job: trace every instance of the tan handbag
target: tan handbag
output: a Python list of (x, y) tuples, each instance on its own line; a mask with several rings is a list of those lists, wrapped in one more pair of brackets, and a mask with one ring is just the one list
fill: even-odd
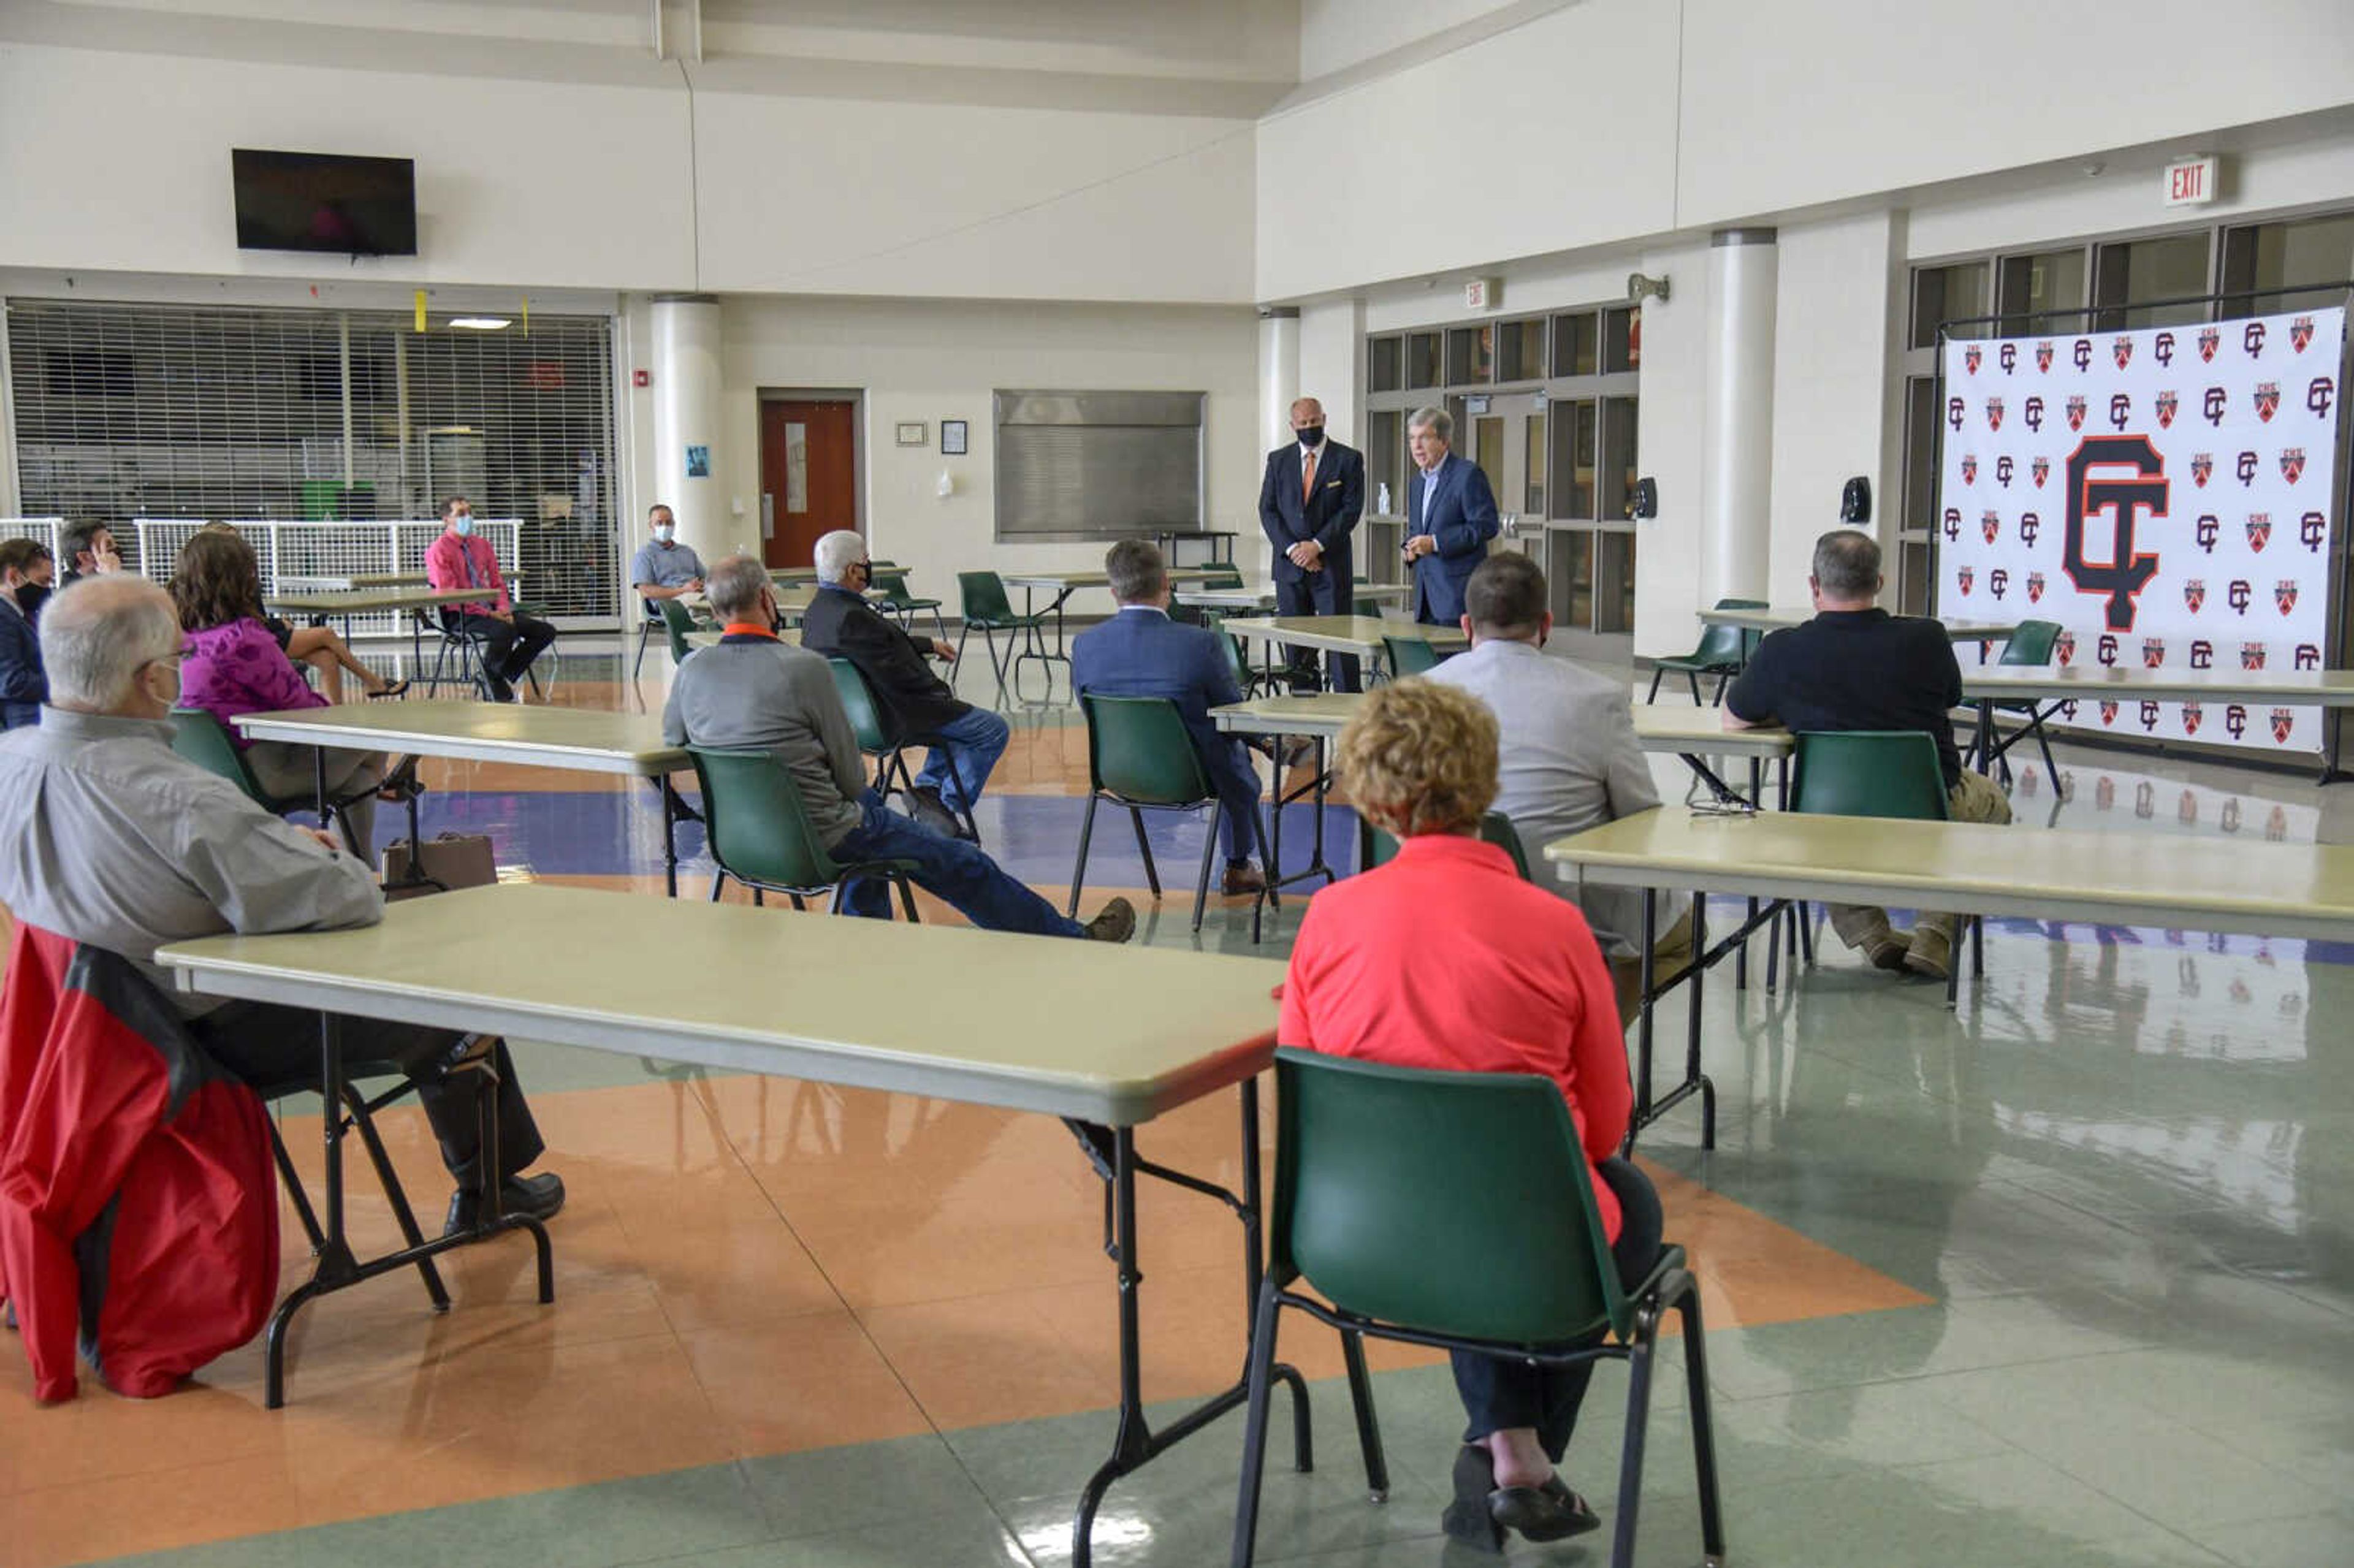
[(421, 842), (413, 870), (408, 840), (403, 837), (384, 849), (382, 860), (382, 875), (386, 898), (395, 900), (430, 893), (495, 884), (497, 874), (491, 841), (485, 834), (444, 832)]

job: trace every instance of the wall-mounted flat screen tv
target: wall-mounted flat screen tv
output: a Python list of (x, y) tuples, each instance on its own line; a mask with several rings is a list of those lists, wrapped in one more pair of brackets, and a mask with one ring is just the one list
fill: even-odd
[(413, 159), (353, 156), (239, 148), (232, 151), (238, 244), (240, 249), (326, 252), (356, 255), (415, 255), (417, 250)]

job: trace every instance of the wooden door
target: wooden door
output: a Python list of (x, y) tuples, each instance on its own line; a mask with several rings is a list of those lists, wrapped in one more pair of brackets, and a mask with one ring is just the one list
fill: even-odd
[(821, 535), (839, 528), (859, 529), (856, 495), (854, 402), (843, 399), (821, 401), (763, 401), (760, 407), (761, 482), (764, 518), (769, 525), (762, 543), (763, 559), (768, 566), (805, 567), (812, 565), (813, 545)]

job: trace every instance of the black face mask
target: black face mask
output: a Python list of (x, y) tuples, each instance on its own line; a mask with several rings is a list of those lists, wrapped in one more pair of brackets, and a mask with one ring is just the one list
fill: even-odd
[(37, 613), (52, 591), (48, 587), (37, 583), (27, 582), (19, 586), (13, 594), (20, 609), (28, 619)]
[(1298, 429), (1295, 432), (1296, 438), (1300, 444), (1312, 450), (1321, 444), (1325, 433), (1324, 427), (1320, 425)]

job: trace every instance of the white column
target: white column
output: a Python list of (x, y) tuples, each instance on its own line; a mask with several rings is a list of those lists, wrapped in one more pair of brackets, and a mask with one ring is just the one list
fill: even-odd
[(1258, 312), (1259, 328), (1258, 343), (1260, 382), (1261, 452), (1271, 450), (1290, 440), (1289, 407), (1300, 395), (1300, 312), (1295, 307), (1261, 307)]
[[(708, 564), (730, 554), (749, 527), (730, 516), (725, 492), (726, 468), (720, 448), (722, 416), (720, 354), (721, 310), (717, 297), (707, 295), (662, 295), (652, 302), (654, 457), (650, 482), (643, 486), (644, 505), (669, 504), (679, 526), (679, 538)], [(624, 559), (645, 539), (644, 506), (624, 526)], [(708, 458), (702, 477), (689, 477), (689, 454), (692, 448), (703, 448)]]
[(1793, 598), (1793, 587), (1769, 584), (1772, 449), (1777, 249), (1772, 228), (1723, 229), (1712, 235), (1709, 256), (1700, 541), (1700, 599), (1705, 605), (1725, 597), (1772, 599), (1771, 587), (1781, 586), (1784, 601)]

